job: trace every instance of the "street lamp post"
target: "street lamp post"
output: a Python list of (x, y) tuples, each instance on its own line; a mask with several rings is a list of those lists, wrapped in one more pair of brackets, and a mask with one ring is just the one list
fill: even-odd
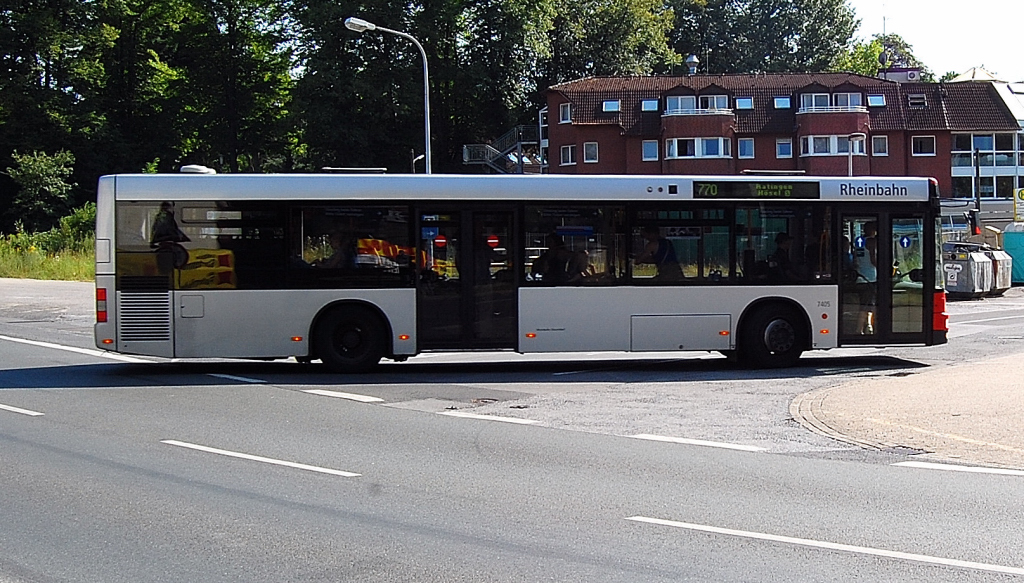
[(853, 177), (853, 155), (854, 147), (857, 142), (865, 142), (867, 135), (859, 132), (848, 135), (848, 176)]
[(417, 39), (406, 33), (379, 26), (359, 18), (349, 17), (344, 22), (345, 26), (350, 30), (361, 33), (368, 30), (373, 31), (377, 30), (393, 34), (410, 40), (417, 48), (421, 55), (423, 64), (425, 128), (425, 166), (427, 175), (432, 173), (431, 154), (431, 144), (429, 98), (429, 81), (427, 56), (423, 47)]

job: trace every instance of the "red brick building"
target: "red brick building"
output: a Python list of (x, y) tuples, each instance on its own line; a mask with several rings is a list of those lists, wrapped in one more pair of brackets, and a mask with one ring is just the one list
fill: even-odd
[[(1024, 187), (1024, 135), (1016, 119), (991, 82), (933, 83), (900, 83), (848, 73), (794, 74), (697, 75), (682, 77), (590, 77), (554, 86), (547, 91), (546, 125), (542, 120), (542, 140), (550, 173), (601, 174), (738, 174), (744, 171), (802, 171), (814, 175), (846, 175), (852, 166), (853, 175), (911, 175), (936, 177), (945, 196), (971, 196), (976, 183), (984, 197), (1012, 197), (1013, 188)], [(974, 181), (975, 158), (970, 156), (966, 169), (959, 149), (992, 143), (992, 169), (982, 168), (986, 180)], [(998, 168), (996, 143), (1009, 144), (1012, 167)]]

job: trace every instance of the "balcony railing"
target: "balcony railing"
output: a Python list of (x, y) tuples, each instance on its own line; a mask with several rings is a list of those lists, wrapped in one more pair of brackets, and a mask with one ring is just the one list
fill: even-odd
[(813, 113), (868, 113), (868, 108), (863, 106), (814, 106), (810, 107), (801, 107), (797, 112), (798, 114)]
[(701, 115), (733, 115), (733, 110), (730, 108), (713, 108), (709, 109), (666, 109), (663, 115), (666, 116)]

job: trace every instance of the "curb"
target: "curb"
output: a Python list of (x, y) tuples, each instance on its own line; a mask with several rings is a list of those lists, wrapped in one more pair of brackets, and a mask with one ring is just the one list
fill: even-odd
[(861, 439), (845, 434), (828, 424), (823, 413), (822, 404), (836, 387), (829, 387), (808, 392), (797, 396), (790, 404), (789, 410), (792, 418), (805, 428), (814, 433), (839, 441), (867, 449), (880, 451), (895, 448), (894, 444)]

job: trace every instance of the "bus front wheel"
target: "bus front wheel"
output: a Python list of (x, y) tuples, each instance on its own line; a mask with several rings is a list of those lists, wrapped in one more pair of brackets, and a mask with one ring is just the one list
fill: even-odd
[(791, 307), (774, 305), (760, 308), (744, 324), (740, 342), (740, 357), (744, 363), (757, 368), (781, 368), (793, 366), (797, 363), (805, 347), (806, 342), (802, 331), (805, 327), (799, 313)]
[(354, 307), (337, 309), (330, 312), (317, 324), (314, 335), (314, 345), (318, 356), (332, 372), (347, 373), (366, 372), (378, 364), (386, 350), (386, 326), (378, 316), (365, 308)]

